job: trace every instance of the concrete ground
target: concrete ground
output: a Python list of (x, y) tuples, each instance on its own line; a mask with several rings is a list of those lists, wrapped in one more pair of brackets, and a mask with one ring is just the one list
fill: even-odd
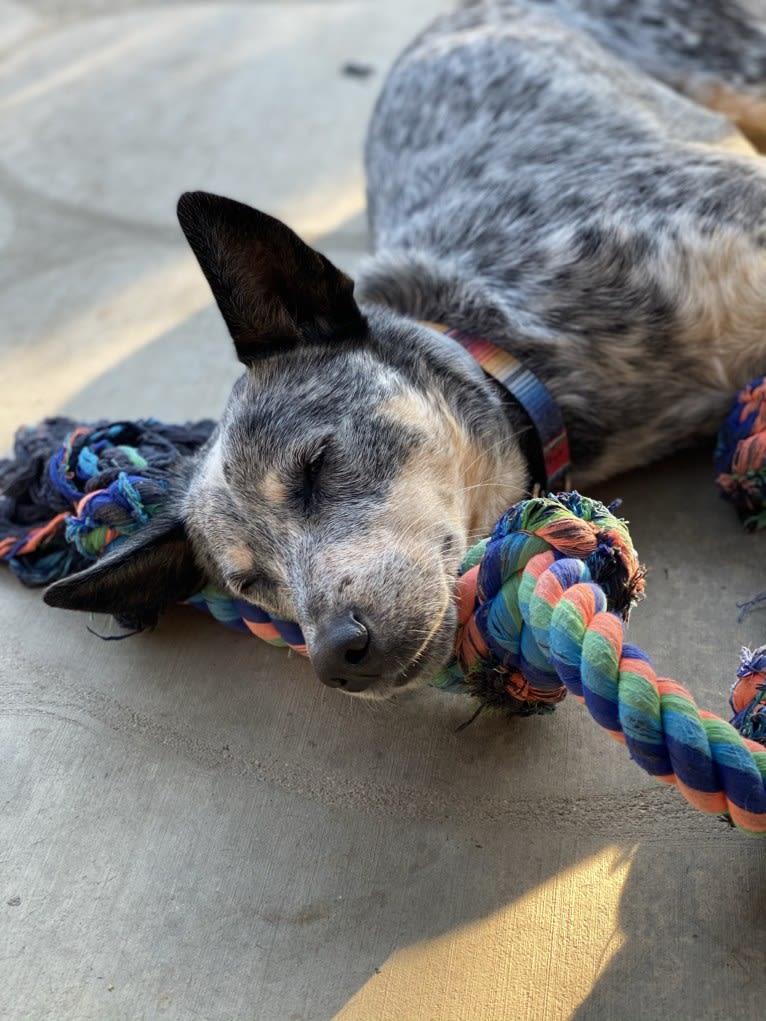
[[(11, 1021), (165, 1018), (245, 1021), (575, 1019), (763, 1019), (766, 847), (689, 808), (677, 792), (649, 780), (571, 699), (551, 717), (509, 722), (485, 717), (456, 734), (472, 709), (463, 699), (428, 691), (392, 706), (370, 707), (319, 686), (305, 661), (228, 631), (192, 610), (175, 609), (152, 635), (106, 644), (87, 633), (85, 618), (48, 609), (5, 571), (0, 572), (0, 792), (0, 1016)], [(81, 418), (156, 415), (169, 421), (217, 414), (238, 368), (205, 284), (174, 223), (175, 200), (185, 188), (215, 189), (279, 214), (350, 272), (366, 247), (360, 151), (365, 122), (389, 61), (443, 0), (161, 3), (148, 0), (0, 0), (0, 448), (9, 449), (14, 426), (58, 411)], [(766, 639), (763, 612), (737, 624), (736, 602), (764, 590), (764, 536), (746, 536), (712, 485), (709, 453), (703, 450), (611, 482), (594, 495), (621, 497), (649, 572), (649, 596), (632, 617), (631, 638), (652, 653), (660, 670), (689, 684), (703, 706), (724, 715), (740, 647)], [(366, 78), (341, 72), (348, 62), (370, 68)]]

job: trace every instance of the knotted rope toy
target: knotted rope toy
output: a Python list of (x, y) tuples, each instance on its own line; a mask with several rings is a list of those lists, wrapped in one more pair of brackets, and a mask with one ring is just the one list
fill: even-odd
[(717, 483), (723, 496), (734, 504), (746, 529), (752, 531), (766, 526), (766, 377), (752, 381), (740, 390), (733, 406), (718, 434), (714, 456), (714, 467)]
[(67, 418), (50, 418), (35, 427), (22, 427), (16, 432), (13, 458), (0, 460), (0, 556), (25, 585), (45, 585), (88, 566), (119, 540), (147, 523), (168, 498), (168, 474), (179, 458), (193, 454), (211, 434), (216, 424), (208, 420), (182, 426), (163, 424), (154, 420), (78, 425)]
[[(526, 714), (549, 710), (570, 690), (607, 732), (626, 745), (632, 758), (654, 777), (677, 785), (689, 802), (704, 811), (724, 815), (747, 833), (766, 834), (766, 750), (719, 718), (698, 709), (692, 696), (677, 682), (657, 676), (647, 655), (624, 641), (624, 619), (643, 588), (643, 576), (625, 524), (598, 501), (567, 493), (520, 502), (501, 518), (490, 537), (468, 552), (458, 582), (459, 624), (454, 659), (435, 681), (438, 686), (475, 695), (484, 704)], [(0, 485), (5, 493), (0, 508), (0, 554), (26, 584), (40, 584), (77, 569), (147, 522), (168, 496), (163, 477), (176, 459), (193, 452), (210, 432), (211, 422), (192, 427), (164, 427), (155, 422), (115, 423), (67, 429), (72, 424), (54, 420), (16, 434), (16, 461), (0, 463)], [(275, 620), (256, 608), (207, 587), (190, 600), (233, 627), (306, 651), (297, 625)], [(34, 524), (36, 500), (49, 518)], [(46, 458), (46, 442), (61, 444)]]
[[(714, 456), (716, 480), (723, 497), (733, 503), (744, 526), (750, 532), (766, 527), (766, 376), (752, 381), (741, 389), (718, 435)], [(766, 744), (766, 645), (753, 650), (743, 647), (736, 681), (731, 690), (730, 704), (735, 713), (733, 722), (742, 734)], [(766, 600), (765, 592), (740, 605), (744, 614)]]

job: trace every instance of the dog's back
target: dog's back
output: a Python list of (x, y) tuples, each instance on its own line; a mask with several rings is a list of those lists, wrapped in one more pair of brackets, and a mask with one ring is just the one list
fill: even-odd
[[(610, 52), (570, 23), (594, 20), (596, 4), (474, 4), (440, 20), (403, 54), (379, 99), (367, 146), (370, 220), (379, 256), (360, 281), (361, 293), (422, 319), (444, 319), (511, 349), (545, 380), (568, 415), (580, 485), (677, 447), (722, 415), (732, 390), (766, 361), (766, 175), (763, 164), (729, 120), (692, 102)], [(655, 6), (636, 3), (622, 6), (637, 21)], [(708, 6), (690, 4), (700, 22), (711, 21)], [(614, 23), (600, 22), (602, 37), (620, 38)], [(675, 38), (665, 25), (665, 52)]]

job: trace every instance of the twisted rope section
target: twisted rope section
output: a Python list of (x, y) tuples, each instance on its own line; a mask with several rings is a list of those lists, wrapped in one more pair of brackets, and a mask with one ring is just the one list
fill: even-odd
[[(631, 606), (643, 590), (643, 576), (625, 524), (599, 503), (572, 493), (524, 502), (511, 509), (497, 525), (492, 536), (469, 552), (458, 587), (460, 620), (453, 673), (446, 672), (437, 683), (457, 691), (461, 683), (488, 704), (511, 706), (523, 713), (546, 711), (569, 690), (612, 737), (625, 744), (636, 764), (661, 781), (675, 784), (690, 803), (706, 813), (723, 814), (748, 834), (766, 834), (766, 750), (711, 713), (700, 710), (691, 694), (673, 679), (658, 677), (647, 654), (624, 640), (624, 624)], [(764, 702), (765, 648), (744, 659), (739, 675), (749, 682), (738, 695), (744, 705), (756, 690)], [(765, 714), (748, 717), (754, 736), (764, 728)]]
[[(714, 459), (717, 481), (723, 496), (734, 504), (746, 529), (752, 532), (766, 526), (766, 376), (752, 381), (740, 390), (732, 408), (718, 434)], [(766, 645), (752, 651), (747, 648), (742, 649), (738, 678), (731, 690), (730, 704), (735, 714), (732, 721), (742, 735), (766, 745)], [(748, 612), (766, 601), (766, 591), (738, 605), (741, 610), (740, 619)]]
[(235, 598), (222, 592), (214, 586), (208, 585), (187, 599), (186, 603), (212, 615), (220, 622), (234, 630), (253, 635), (270, 644), (280, 647), (288, 647), (302, 655), (307, 655), (306, 643), (299, 626), (295, 622), (281, 620), (272, 616), (266, 611), (255, 605), (244, 600)]
[(692, 695), (674, 679), (658, 677), (646, 653), (624, 641), (624, 622), (608, 608), (608, 598), (602, 587), (589, 579), (581, 561), (562, 559), (550, 564), (544, 554), (532, 558), (524, 570), (530, 597), (521, 607), (521, 615), (566, 688), (585, 705), (595, 721), (617, 740), (625, 744), (635, 762), (658, 780), (676, 784), (685, 798), (703, 812), (725, 815), (746, 833), (766, 835), (766, 751), (760, 745), (739, 735), (733, 726), (713, 714), (699, 709)]

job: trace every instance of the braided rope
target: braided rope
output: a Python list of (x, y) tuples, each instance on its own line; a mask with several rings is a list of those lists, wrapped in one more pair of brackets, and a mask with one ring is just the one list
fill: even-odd
[[(736, 826), (751, 834), (766, 835), (766, 751), (756, 742), (743, 738), (730, 723), (698, 708), (692, 695), (675, 680), (658, 676), (645, 652), (625, 642), (623, 623), (606, 609), (606, 597), (600, 586), (586, 580), (575, 580), (580, 562), (560, 561), (545, 569), (537, 579), (527, 608), (521, 612), (569, 691), (585, 704), (593, 719), (616, 739), (625, 743), (632, 758), (646, 771), (661, 781), (676, 784), (685, 798), (702, 812), (726, 814)], [(534, 564), (525, 569), (534, 578)]]
[(181, 459), (194, 453), (211, 434), (216, 423), (206, 420), (184, 425), (165, 424), (153, 419), (80, 425), (66, 418), (51, 418), (32, 428), (19, 428), (14, 441), (14, 458), (0, 459), (0, 555), (25, 585), (43, 585), (83, 569), (103, 555), (114, 543), (140, 529), (168, 501), (170, 474)]
[(272, 617), (268, 612), (253, 604), (241, 599), (233, 598), (210, 584), (187, 599), (187, 604), (209, 613), (226, 626), (244, 633), (252, 634), (269, 644), (281, 647), (288, 647), (302, 655), (308, 655), (305, 640), (299, 627), (296, 623)]
[[(507, 614), (514, 622), (514, 637), (508, 644), (509, 649), (526, 628), (529, 637), (520, 640), (507, 659), (525, 659), (531, 666), (530, 676), (536, 679), (540, 663), (547, 664), (546, 681), (552, 671), (563, 687), (584, 704), (595, 721), (615, 739), (625, 744), (635, 762), (656, 779), (676, 785), (687, 800), (703, 812), (726, 815), (734, 825), (751, 834), (766, 835), (766, 750), (754, 741), (742, 737), (730, 723), (698, 708), (692, 695), (674, 679), (658, 677), (647, 654), (624, 640), (625, 607), (617, 613), (621, 595), (613, 587), (614, 570), (605, 586), (595, 576), (604, 570), (594, 554), (612, 531), (603, 506), (570, 493), (556, 498), (531, 500), (517, 506), (489, 541), (504, 547), (509, 571), (486, 600), (479, 584), (472, 614), (463, 616), (463, 641), (471, 640), (480, 621)], [(595, 528), (590, 539), (575, 511), (584, 509), (595, 517), (593, 504), (603, 529)], [(625, 566), (632, 567), (634, 554), (628, 539), (626, 545), (611, 556)], [(625, 591), (634, 595), (640, 590), (640, 571), (626, 579)], [(587, 544), (577, 556), (562, 556), (562, 547), (576, 545), (581, 536)], [(530, 532), (512, 531), (515, 524), (530, 528)], [(628, 536), (621, 522), (620, 539)]]
[(731, 688), (730, 705), (735, 714), (731, 721), (742, 736), (766, 746), (766, 645), (752, 650), (746, 647), (741, 650), (740, 665), (737, 671), (737, 680)]
[[(714, 457), (716, 480), (723, 496), (734, 504), (746, 530), (753, 531), (766, 527), (766, 377), (761, 377), (750, 382), (739, 391), (730, 412), (718, 433)], [(730, 704), (735, 713), (732, 722), (743, 735), (766, 744), (766, 645), (753, 651), (743, 648), (737, 681), (732, 686)], [(738, 605), (742, 611), (740, 618), (766, 600), (766, 593), (762, 592)]]

